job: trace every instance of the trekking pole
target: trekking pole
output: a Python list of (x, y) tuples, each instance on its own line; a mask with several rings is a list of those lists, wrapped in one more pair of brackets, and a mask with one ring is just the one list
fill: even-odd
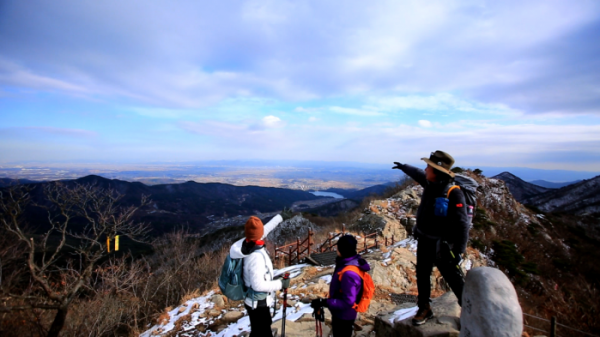
[[(282, 332), (281, 336), (284, 337), (285, 337), (285, 328), (286, 318), (287, 298), (287, 293), (288, 289), (286, 288), (284, 288), (283, 308), (282, 323)], [(290, 273), (288, 272), (286, 272), (283, 277), (284, 281), (285, 280), (289, 279)]]
[(316, 328), (316, 337), (322, 337), (322, 321), (324, 321), (324, 315), (323, 308), (318, 308), (320, 309), (316, 309), (313, 313), (313, 316), (315, 316)]

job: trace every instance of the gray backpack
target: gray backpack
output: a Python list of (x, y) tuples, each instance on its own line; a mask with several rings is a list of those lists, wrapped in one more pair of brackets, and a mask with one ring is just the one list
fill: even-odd
[(474, 179), (462, 174), (455, 174), (455, 184), (458, 185), (463, 192), (467, 204), (476, 208), (477, 207), (476, 192), (479, 185)]

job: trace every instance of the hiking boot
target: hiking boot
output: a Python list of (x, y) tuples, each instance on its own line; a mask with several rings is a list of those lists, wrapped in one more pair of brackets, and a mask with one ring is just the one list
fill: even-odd
[(428, 306), (423, 308), (419, 308), (419, 309), (417, 313), (412, 320), (413, 325), (420, 325), (424, 324), (427, 320), (433, 317), (433, 311), (432, 311), (430, 306)]

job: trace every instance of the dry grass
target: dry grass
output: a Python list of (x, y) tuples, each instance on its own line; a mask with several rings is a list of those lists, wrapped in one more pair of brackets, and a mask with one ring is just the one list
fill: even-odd
[[(524, 273), (520, 275), (508, 274), (516, 289), (524, 312), (547, 319), (554, 316), (560, 323), (596, 334), (600, 334), (600, 282), (598, 282), (600, 271), (598, 264), (589, 262), (600, 260), (598, 232), (593, 229), (597, 227), (598, 220), (567, 215), (558, 215), (546, 214), (546, 219), (540, 220), (540, 224), (515, 222), (515, 217), (498, 210), (485, 210), (490, 220), (494, 222), (494, 235), (488, 228), (479, 229), (471, 231), (471, 237), (480, 249), (484, 246), (488, 249), (494, 246), (493, 241), (507, 240), (517, 247), (516, 252), (524, 259), (515, 268), (521, 268), (528, 263), (532, 270), (537, 270), (538, 275)], [(546, 329), (537, 323), (532, 321), (530, 325)], [(523, 209), (521, 210), (532, 217), (533, 213)], [(549, 235), (553, 240), (547, 240), (543, 233)], [(492, 256), (493, 260), (498, 261), (496, 256)], [(563, 244), (571, 247), (566, 249)], [(499, 266), (504, 270), (506, 266)]]
[(167, 307), (159, 316), (156, 321), (158, 325), (163, 325), (169, 322), (170, 318), (169, 310), (170, 312), (172, 309), (172, 307)]
[(183, 297), (181, 298), (180, 303), (180, 304), (184, 305), (183, 304), (190, 300), (201, 296), (201, 293), (199, 289), (197, 288), (193, 290), (185, 293)]

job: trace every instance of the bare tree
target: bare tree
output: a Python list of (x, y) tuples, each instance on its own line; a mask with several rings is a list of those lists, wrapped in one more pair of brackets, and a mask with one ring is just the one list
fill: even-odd
[(97, 265), (108, 256), (106, 241), (118, 235), (140, 241), (144, 239), (148, 231), (148, 226), (133, 221), (134, 213), (149, 202), (146, 196), (142, 196), (140, 205), (121, 206), (119, 202), (124, 196), (113, 190), (91, 185), (76, 185), (69, 187), (61, 183), (45, 184), (43, 192), (48, 202), (37, 205), (46, 209), (48, 215), (49, 229), (41, 235), (31, 235), (24, 230), (21, 218), (27, 206), (31, 204), (31, 195), (32, 187), (15, 186), (0, 191), (0, 224), (26, 246), (26, 263), (31, 279), (31, 289), (24, 294), (12, 296), (23, 300), (24, 305), (12, 308), (0, 308), (4, 311), (14, 309), (40, 308), (58, 310), (46, 336), (58, 336), (65, 323), (70, 304), (82, 290), (88, 288)]

